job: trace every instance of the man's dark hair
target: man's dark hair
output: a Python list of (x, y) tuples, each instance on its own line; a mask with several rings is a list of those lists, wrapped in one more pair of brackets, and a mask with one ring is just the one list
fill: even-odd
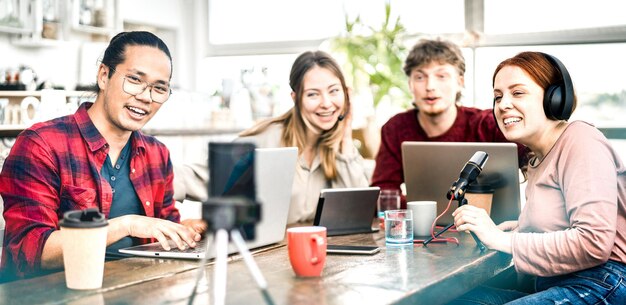
[[(101, 63), (112, 69), (116, 69), (117, 66), (125, 61), (125, 53), (127, 46), (149, 46), (157, 48), (166, 54), (170, 61), (171, 68), (173, 68), (172, 63), (172, 58), (169, 50), (166, 44), (162, 40), (152, 33), (144, 31), (133, 31), (129, 32), (123, 32), (119, 33), (113, 37), (105, 51)], [(95, 85), (96, 92), (100, 91), (97, 81)], [(112, 73), (109, 73), (108, 77), (111, 78)]]

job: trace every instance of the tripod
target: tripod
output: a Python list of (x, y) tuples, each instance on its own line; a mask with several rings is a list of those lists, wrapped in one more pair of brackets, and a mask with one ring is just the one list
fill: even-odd
[[(213, 300), (215, 305), (225, 305), (227, 276), (227, 263), (229, 236), (232, 240), (245, 261), (247, 267), (254, 279), (262, 294), (264, 299), (267, 304), (274, 304), (267, 290), (267, 283), (246, 245), (237, 225), (254, 223), (259, 220), (260, 210), (260, 205), (256, 204), (250, 204), (244, 200), (230, 198), (228, 204), (223, 203), (224, 198), (215, 198), (210, 201), (203, 204), (203, 219), (208, 221), (209, 229), (206, 234), (207, 241), (205, 250), (205, 254), (200, 261), (196, 275), (194, 287), (188, 303), (189, 305), (193, 304), (199, 282), (203, 275), (203, 267), (206, 263), (210, 252), (211, 244), (215, 245), (216, 260), (213, 281)], [(214, 236), (208, 236), (212, 231)]]
[[(445, 227), (440, 231), (434, 234), (429, 238), (424, 241), (423, 244), (425, 246), (440, 235), (447, 231), (449, 229), (455, 224), (453, 222)], [(468, 203), (467, 199), (464, 198), (464, 193), (460, 192), (458, 199), (454, 197), (454, 193), (452, 192), (451, 196), (452, 200), (457, 200), (459, 203), (459, 207)], [(477, 236), (472, 232), (470, 232), (471, 236), (472, 236), (481, 252), (485, 250), (486, 250), (486, 248)]]

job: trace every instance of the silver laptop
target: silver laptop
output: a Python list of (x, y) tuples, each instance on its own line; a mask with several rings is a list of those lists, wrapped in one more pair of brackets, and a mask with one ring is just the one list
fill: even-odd
[[(520, 212), (520, 190), (517, 146), (512, 143), (456, 142), (403, 142), (402, 150), (403, 169), (407, 195), (407, 201), (426, 200), (437, 200), (437, 215), (444, 211), (449, 201), (446, 195), (453, 182), (457, 180), (462, 169), (476, 151), (484, 151), (490, 156), (477, 180), (480, 183), (489, 183), (495, 190), (492, 202), (491, 217), (496, 224), (508, 220), (517, 220)], [(454, 222), (451, 214), (458, 206), (458, 201), (453, 201), (449, 211), (439, 219), (437, 225), (446, 225)]]
[(328, 236), (344, 235), (351, 234), (376, 232), (379, 229), (373, 229), (372, 224), (375, 216), (380, 189), (379, 187), (366, 187), (362, 188), (346, 188), (324, 189), (321, 190), (313, 225), (326, 227)]
[[(295, 173), (297, 154), (297, 147), (285, 147), (281, 148), (255, 148), (255, 171), (256, 197), (261, 204), (261, 220), (256, 225), (256, 238), (246, 242), (247, 247), (251, 249), (278, 243), (284, 240), (291, 197), (292, 186)], [(205, 243), (207, 239), (203, 239), (197, 247), (184, 250), (180, 250), (171, 242), (171, 251), (164, 250), (158, 242), (121, 249), (119, 251), (123, 253), (141, 256), (171, 258), (199, 259), (205, 255)], [(232, 243), (229, 247), (229, 255), (238, 251)], [(215, 253), (214, 249), (210, 249), (208, 258), (215, 258)]]

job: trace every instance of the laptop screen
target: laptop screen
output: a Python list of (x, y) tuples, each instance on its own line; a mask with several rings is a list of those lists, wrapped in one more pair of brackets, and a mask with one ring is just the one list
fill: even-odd
[[(518, 218), (521, 209), (517, 146), (512, 143), (438, 142), (409, 142), (402, 143), (403, 168), (407, 195), (407, 201), (420, 200), (437, 200), (437, 214), (443, 212), (449, 201), (446, 195), (452, 183), (458, 179), (460, 171), (477, 150), (487, 152), (489, 159), (477, 179), (478, 183), (489, 183), (494, 190), (491, 208), (491, 217), (497, 223)], [(455, 201), (448, 212), (439, 219), (437, 225), (446, 225), (454, 222), (451, 214), (459, 203)]]

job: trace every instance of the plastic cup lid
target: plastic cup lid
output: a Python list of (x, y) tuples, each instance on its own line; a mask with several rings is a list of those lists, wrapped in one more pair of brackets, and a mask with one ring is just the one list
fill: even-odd
[(494, 190), (490, 184), (471, 184), (466, 188), (466, 193), (478, 193), (483, 194), (490, 193), (494, 193)]
[(74, 228), (92, 228), (103, 227), (109, 225), (104, 215), (96, 208), (88, 208), (83, 210), (75, 210), (69, 211), (64, 213), (64, 218), (60, 221), (59, 225), (63, 227)]

